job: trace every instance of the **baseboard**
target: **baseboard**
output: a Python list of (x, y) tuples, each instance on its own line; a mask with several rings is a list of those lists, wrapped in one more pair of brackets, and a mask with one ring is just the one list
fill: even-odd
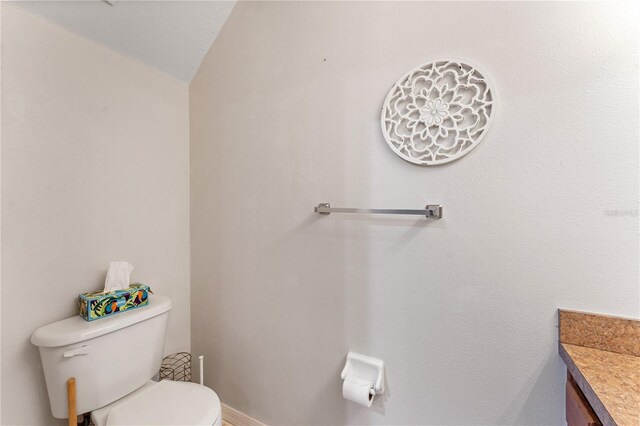
[(222, 404), (222, 416), (224, 421), (229, 423), (235, 426), (267, 426), (262, 423), (235, 409), (223, 403)]

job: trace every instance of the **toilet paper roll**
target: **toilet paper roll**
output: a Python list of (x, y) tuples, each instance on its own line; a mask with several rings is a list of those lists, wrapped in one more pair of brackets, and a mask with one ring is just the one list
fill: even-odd
[(374, 395), (369, 392), (373, 387), (373, 383), (361, 378), (347, 376), (343, 383), (343, 397), (346, 399), (369, 408), (372, 404)]

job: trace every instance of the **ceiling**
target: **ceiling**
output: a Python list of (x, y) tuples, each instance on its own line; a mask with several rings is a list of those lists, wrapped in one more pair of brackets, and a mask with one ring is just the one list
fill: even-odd
[(196, 72), (204, 56), (209, 49), (235, 5), (235, 1), (210, 0), (206, 1), (183, 0), (179, 1), (152, 1), (110, 0), (109, 3), (101, 0), (84, 0), (66, 1), (51, 0), (47, 1), (16, 1), (12, 3), (26, 10), (58, 24), (71, 31), (156, 68), (182, 81), (189, 82)]

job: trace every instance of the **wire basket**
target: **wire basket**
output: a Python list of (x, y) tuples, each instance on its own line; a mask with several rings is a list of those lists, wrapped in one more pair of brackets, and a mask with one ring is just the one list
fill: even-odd
[(191, 354), (186, 352), (181, 352), (169, 355), (164, 358), (161, 364), (159, 375), (161, 380), (167, 380), (191, 382)]

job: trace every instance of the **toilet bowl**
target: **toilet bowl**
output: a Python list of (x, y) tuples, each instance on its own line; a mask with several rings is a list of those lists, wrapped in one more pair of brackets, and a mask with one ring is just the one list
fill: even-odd
[(68, 418), (66, 383), (69, 378), (75, 378), (77, 414), (91, 413), (92, 422), (97, 426), (154, 425), (209, 425), (221, 426), (222, 421), (220, 400), (213, 390), (205, 386), (193, 383), (168, 381), (155, 382), (151, 380), (159, 370), (162, 359), (169, 312), (172, 306), (170, 299), (160, 295), (151, 295), (147, 306), (96, 321), (88, 322), (77, 316), (43, 326), (33, 333), (30, 341), (39, 348), (52, 415), (57, 418)]
[(156, 425), (193, 425), (222, 426), (222, 421), (220, 401), (214, 391), (207, 387), (192, 383), (167, 381), (157, 382), (152, 381), (130, 394), (106, 406), (91, 412), (91, 418), (95, 426)]

